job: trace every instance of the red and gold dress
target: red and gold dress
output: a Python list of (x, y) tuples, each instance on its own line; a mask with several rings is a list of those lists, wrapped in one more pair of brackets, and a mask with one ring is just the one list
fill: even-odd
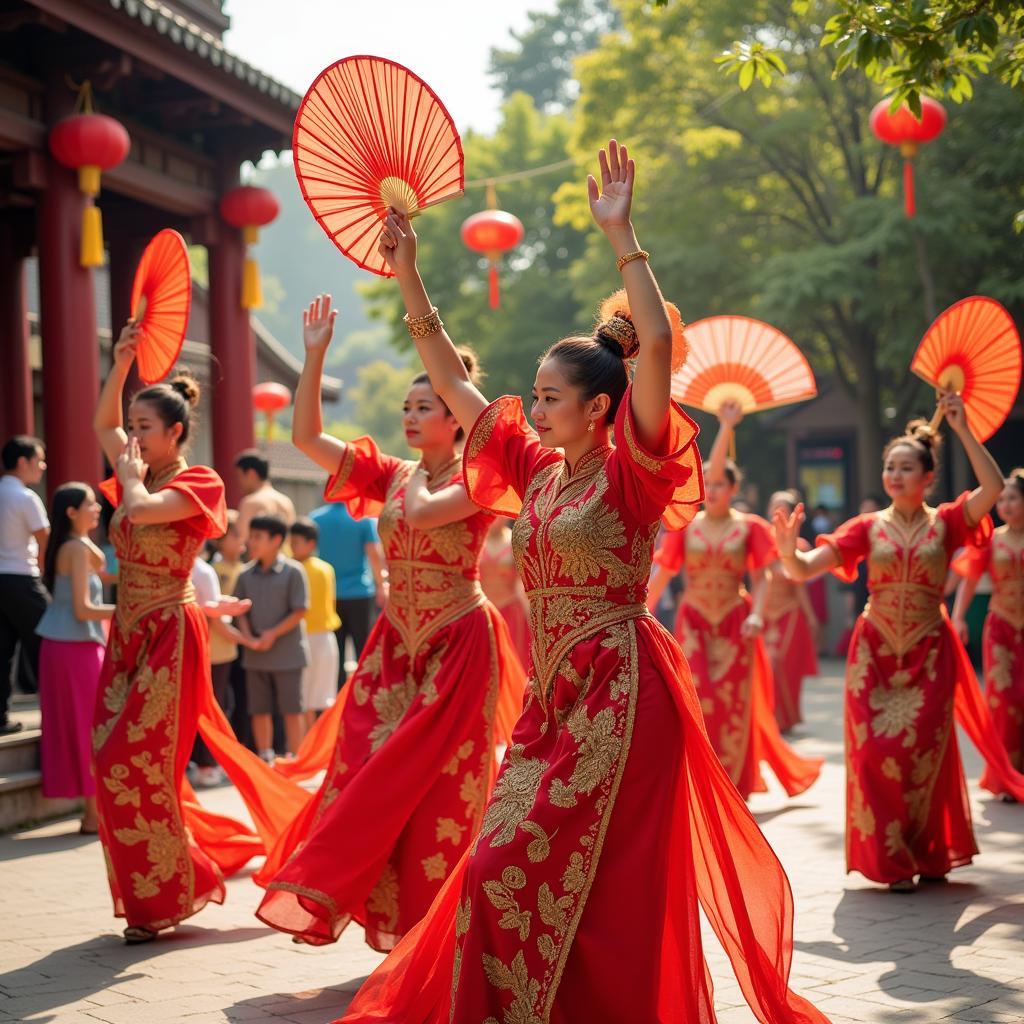
[[(993, 588), (983, 631), (982, 652), (987, 701), (993, 721), (1012, 765), (1018, 771), (1024, 770), (1024, 534), (1010, 531), (1005, 525), (995, 530), (990, 542), (980, 547), (968, 548), (954, 560), (954, 568), (962, 575), (976, 580), (987, 571), (990, 575)], [(997, 793), (1004, 791), (995, 775), (987, 768), (980, 781), (983, 787)]]
[(665, 535), (654, 560), (674, 573), (685, 570), (685, 586), (674, 630), (691, 668), (710, 740), (742, 797), (766, 788), (759, 769), (762, 759), (769, 764), (790, 796), (805, 790), (817, 779), (823, 761), (798, 757), (781, 737), (773, 711), (775, 696), (770, 662), (762, 639), (748, 640), (742, 636), (742, 625), (751, 611), (751, 598), (744, 587), (745, 573), (766, 567), (778, 559), (769, 524), (758, 516), (731, 511), (727, 517), (712, 518), (702, 511), (686, 529)]
[(516, 558), (530, 601), (533, 631), (533, 672), (524, 711), (516, 727), (476, 843), (442, 890), (429, 913), (364, 985), (344, 1018), (350, 1024), (389, 1021), (417, 1024), (504, 1022), (660, 1021), (666, 1024), (714, 1021), (711, 987), (701, 949), (698, 904), (702, 904), (733, 962), (748, 1001), (769, 1024), (808, 1024), (826, 1019), (787, 988), (791, 938), (791, 900), (785, 875), (707, 741), (687, 665), (676, 643), (648, 612), (644, 603), (655, 535), (663, 512), (675, 529), (687, 521), (702, 497), (694, 424), (675, 406), (663, 454), (644, 451), (635, 439), (628, 392), (615, 425), (616, 445), (593, 449), (571, 470), (560, 452), (544, 448), (525, 420), (519, 398), (502, 398), (483, 411), (467, 441), (465, 461), (468, 492), (481, 506), (518, 518), (512, 534)]
[(481, 585), (488, 598), (501, 613), (506, 622), (513, 645), (523, 665), (529, 665), (531, 644), (528, 606), (522, 591), (510, 541), (496, 546), (490, 537), (484, 543), (480, 558)]
[[(505, 739), (520, 705), (525, 681), (501, 615), (482, 595), (477, 565), (481, 546), (493, 517), (485, 512), (430, 530), (412, 529), (405, 520), (403, 495), (418, 464), (383, 454), (365, 437), (347, 445), (338, 470), (327, 484), (325, 499), (346, 502), (353, 516), (375, 515), (388, 562), (390, 599), (344, 692), (344, 708), (334, 715), (336, 736), (327, 774), (316, 797), (280, 840), (255, 878), (268, 889), (256, 916), (268, 924), (318, 945), (334, 942), (352, 919), (364, 926), (368, 945), (387, 951), (424, 915), (446, 878), (476, 834), (497, 771), (496, 742)], [(462, 481), (461, 466), (457, 459), (431, 484), (433, 490)], [(515, 710), (501, 716), (498, 705)]]
[[(775, 716), (781, 730), (786, 731), (802, 721), (801, 698), (803, 678), (817, 675), (819, 671), (815, 640), (801, 597), (806, 584), (789, 579), (780, 568), (769, 572), (764, 611), (765, 627), (763, 636), (772, 670), (775, 687)], [(804, 551), (810, 546), (801, 538), (798, 543)]]
[(130, 925), (159, 931), (193, 915), (209, 901), (224, 902), (223, 878), (265, 848), (251, 831), (230, 819), (201, 812), (184, 777), (201, 712), (209, 712), (213, 704), (206, 619), (195, 603), (190, 577), (194, 558), (208, 537), (222, 535), (227, 527), (223, 483), (212, 470), (179, 462), (146, 484), (149, 490), (176, 490), (196, 504), (196, 515), (173, 523), (132, 524), (119, 504), (121, 493), (116, 480), (105, 481), (100, 490), (117, 506), (109, 531), (119, 562), (118, 598), (101, 675), (93, 729), (93, 745), (100, 832), (117, 917), (125, 917)]
[(847, 867), (877, 882), (890, 883), (918, 875), (943, 876), (953, 867), (969, 863), (977, 851), (970, 819), (966, 787), (953, 723), (955, 714), (1006, 790), (1024, 795), (1024, 779), (1011, 768), (986, 709), (969, 660), (950, 623), (941, 598), (950, 560), (957, 547), (983, 542), (989, 522), (977, 527), (967, 520), (966, 495), (936, 508), (924, 506), (909, 520), (894, 508), (853, 518), (816, 543), (831, 545), (840, 563), (833, 573), (848, 583), (854, 581), (858, 562), (867, 558), (869, 602), (854, 628), (846, 677), (847, 826), (846, 831)]

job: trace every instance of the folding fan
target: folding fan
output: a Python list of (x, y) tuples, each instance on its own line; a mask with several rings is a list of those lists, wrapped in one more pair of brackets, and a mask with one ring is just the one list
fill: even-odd
[(147, 385), (161, 380), (173, 366), (181, 350), (189, 318), (191, 299), (191, 279), (187, 248), (181, 235), (173, 229), (163, 229), (151, 240), (144, 251), (134, 278), (131, 300), (132, 317), (142, 328), (142, 336), (137, 349), (136, 359), (139, 376)]
[(723, 403), (730, 400), (739, 401), (746, 413), (763, 410), (812, 398), (817, 394), (814, 376), (806, 359), (792, 340), (775, 328), (758, 320), (741, 316), (726, 315), (705, 318), (687, 325), (684, 332), (690, 350), (685, 363), (672, 377), (672, 396), (678, 402), (717, 414)]
[(360, 266), (382, 276), (392, 276), (377, 250), (383, 221), (390, 206), (411, 216), (431, 205), (462, 194), (464, 183), (464, 159), (461, 141), (451, 117), (433, 91), (417, 76), (396, 62), (373, 56), (350, 56), (325, 69), (312, 84), (298, 109), (293, 130), (293, 160), (301, 191), (316, 220), (341, 252)]
[[(1020, 386), (1022, 367), (1021, 339), (1011, 316), (999, 302), (988, 297), (974, 296), (959, 301), (947, 309), (933, 322), (920, 343), (911, 363), (911, 371), (940, 391), (951, 390), (961, 394), (972, 430), (981, 442), (990, 438), (1006, 419), (1014, 403)], [(936, 428), (942, 418), (938, 411), (932, 423)]]

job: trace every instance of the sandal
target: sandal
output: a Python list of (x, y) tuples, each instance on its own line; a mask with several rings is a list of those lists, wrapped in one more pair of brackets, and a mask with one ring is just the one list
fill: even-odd
[(903, 894), (914, 893), (917, 888), (913, 878), (906, 878), (889, 884), (888, 888), (890, 892)]
[(123, 936), (126, 945), (133, 945), (146, 943), (152, 941), (156, 938), (158, 933), (156, 931), (140, 926), (129, 926), (124, 929)]

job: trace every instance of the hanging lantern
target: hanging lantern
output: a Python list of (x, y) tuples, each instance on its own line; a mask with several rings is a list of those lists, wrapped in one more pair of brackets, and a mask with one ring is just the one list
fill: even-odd
[(265, 188), (246, 185), (235, 187), (222, 197), (220, 203), (220, 214), (226, 222), (242, 231), (247, 251), (243, 272), (241, 306), (245, 309), (258, 309), (262, 304), (262, 293), (258, 265), (248, 249), (258, 241), (258, 229), (273, 221), (278, 215), (280, 207), (275, 195)]
[(912, 161), (921, 145), (932, 141), (940, 135), (945, 128), (947, 116), (941, 104), (927, 96), (921, 96), (921, 119), (917, 118), (905, 103), (892, 114), (889, 109), (891, 100), (887, 99), (880, 102), (873, 108), (870, 117), (870, 128), (877, 138), (884, 143), (899, 147), (904, 160), (903, 173), (904, 207), (907, 218), (914, 218), (916, 210)]
[(487, 188), (487, 201), (489, 209), (471, 216), (463, 224), (460, 232), (463, 243), (471, 250), (485, 255), (489, 262), (489, 304), (492, 309), (498, 309), (500, 300), (498, 264), (501, 254), (512, 249), (522, 241), (525, 233), (523, 223), (512, 214), (496, 209), (497, 204), (494, 183), (489, 181)]
[(258, 384), (253, 387), (252, 394), (254, 407), (265, 415), (266, 423), (266, 437), (268, 441), (272, 439), (274, 418), (276, 414), (289, 406), (292, 401), (292, 393), (287, 387), (279, 383), (271, 381)]
[(59, 121), (53, 128), (49, 137), (49, 148), (55, 159), (64, 166), (77, 170), (80, 190), (89, 198), (83, 212), (80, 245), (80, 264), (84, 267), (98, 267), (104, 264), (104, 248), (100, 210), (95, 204), (95, 198), (99, 194), (101, 172), (116, 166), (124, 160), (130, 149), (130, 139), (123, 125), (111, 117), (93, 112), (90, 83), (85, 82), (79, 92), (78, 106), (81, 110)]

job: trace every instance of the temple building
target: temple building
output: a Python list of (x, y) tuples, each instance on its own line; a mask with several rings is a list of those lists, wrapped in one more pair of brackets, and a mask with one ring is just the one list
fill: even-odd
[[(95, 481), (102, 474), (101, 453), (93, 435), (92, 418), (113, 337), (129, 316), (133, 275), (146, 242), (160, 229), (170, 227), (207, 252), (208, 286), (196, 288), (182, 361), (198, 374), (207, 390), (193, 457), (211, 464), (224, 476), (231, 504), (238, 500), (231, 466), (237, 452), (254, 444), (253, 384), (271, 378), (294, 387), (299, 363), (255, 321), (241, 303), (245, 243), (242, 230), (225, 222), (219, 211), (220, 199), (238, 184), (242, 164), (290, 148), (293, 119), (301, 97), (224, 49), (221, 37), (230, 23), (217, 0), (0, 0), (0, 434), (37, 433), (48, 444), (48, 489), (68, 479)], [(103, 171), (97, 203), (102, 214), (107, 266), (83, 267), (80, 255), (83, 207), (90, 202), (74, 170), (56, 161), (47, 144), (54, 124), (75, 112), (83, 94), (90, 95), (96, 112), (115, 118), (128, 132), (131, 148), (123, 162)], [(325, 397), (336, 397), (340, 382), (326, 381)]]

